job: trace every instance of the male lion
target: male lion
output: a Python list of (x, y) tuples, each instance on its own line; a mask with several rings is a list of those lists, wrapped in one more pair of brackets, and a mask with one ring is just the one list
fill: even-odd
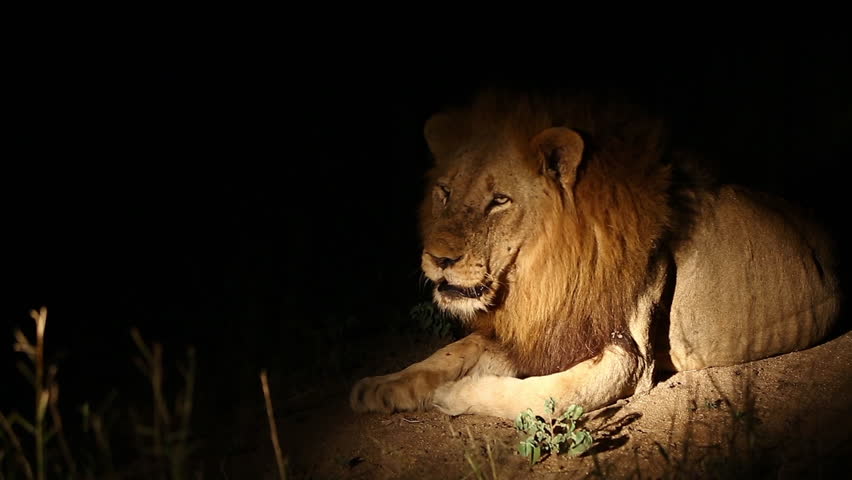
[(782, 201), (729, 185), (719, 186), (681, 180), (680, 156), (667, 150), (662, 124), (629, 107), (605, 108), (591, 100), (550, 100), (527, 96), (509, 97), (491, 93), (480, 95), (470, 108), (437, 114), (427, 121), (424, 134), (436, 162), (421, 212), (422, 270), (433, 283), (435, 304), (463, 319), (473, 333), (399, 372), (360, 380), (353, 388), (349, 401), (355, 411), (403, 411), (434, 407), (450, 415), (483, 414), (513, 419), (527, 407), (540, 411), (549, 396), (564, 406), (575, 402), (590, 411), (651, 388), (655, 368), (677, 371), (740, 363), (809, 347), (824, 338), (836, 320), (841, 299), (829, 240), (822, 230)]

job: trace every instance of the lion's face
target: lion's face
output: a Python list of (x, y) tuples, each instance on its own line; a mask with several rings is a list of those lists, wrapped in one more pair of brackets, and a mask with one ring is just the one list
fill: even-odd
[(546, 127), (536, 132), (508, 134), (504, 131), (478, 130), (463, 118), (438, 113), (427, 122), (424, 134), (437, 163), (431, 174), (432, 183), (421, 208), (421, 229), (423, 244), (422, 271), (434, 284), (434, 300), (439, 307), (466, 319), (500, 304), (507, 296), (517, 263), (560, 214), (564, 205), (569, 204), (577, 166), (582, 158), (583, 142), (578, 133), (566, 128)]
[(434, 285), (434, 298), (438, 306), (463, 318), (470, 318), (476, 311), (485, 311), (499, 302), (500, 296), (505, 294), (506, 283), (511, 277), (512, 267), (520, 251), (536, 234), (542, 204), (552, 192), (546, 177), (538, 173), (526, 153), (514, 148), (480, 152), (466, 151), (438, 170), (422, 211), (423, 235), (422, 270)]

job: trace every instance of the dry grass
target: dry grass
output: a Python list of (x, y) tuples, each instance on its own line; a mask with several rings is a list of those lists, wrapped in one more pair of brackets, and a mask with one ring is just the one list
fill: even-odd
[(159, 471), (169, 471), (169, 478), (175, 479), (188, 478), (188, 459), (194, 448), (190, 441), (190, 421), (192, 414), (194, 389), (196, 373), (195, 352), (191, 347), (187, 350), (186, 363), (177, 367), (182, 379), (183, 389), (177, 393), (173, 403), (174, 407), (170, 409), (163, 384), (164, 380), (163, 359), (163, 346), (156, 342), (150, 345), (145, 342), (137, 328), (133, 328), (130, 333), (141, 355), (133, 361), (150, 383), (152, 396), (151, 423), (145, 424), (139, 420), (140, 415), (133, 410), (134, 423), (141, 451), (148, 451), (148, 447), (152, 447), (149, 462), (158, 466)]
[(260, 373), (260, 376), (270, 430), (271, 441), (275, 452), (275, 456), (280, 478), (286, 480), (286, 461), (283, 455), (280, 445), (271, 398), (266, 369)]
[[(17, 363), (18, 369), (33, 387), (34, 401), (32, 420), (14, 410), (8, 414), (0, 413), (0, 480), (10, 477), (17, 478), (19, 473), (29, 480), (43, 480), (47, 478), (118, 478), (135, 476), (178, 479), (189, 478), (191, 471), (189, 460), (194, 447), (190, 441), (190, 421), (192, 416), (196, 370), (194, 348), (188, 348), (185, 364), (178, 366), (182, 387), (172, 402), (168, 401), (164, 384), (163, 349), (160, 343), (146, 343), (137, 329), (131, 330), (131, 335), (142, 355), (134, 361), (151, 385), (151, 425), (143, 423), (131, 408), (130, 412), (138, 446), (138, 461), (119, 475), (113, 468), (110, 433), (104, 421), (105, 408), (113, 408), (110, 397), (101, 409), (92, 410), (87, 403), (81, 407), (81, 438), (91, 434), (93, 445), (75, 445), (73, 451), (66, 439), (66, 426), (60, 413), (57, 367), (45, 361), (45, 340), (47, 308), (30, 311), (35, 324), (35, 335), (33, 340), (21, 330), (15, 330), (14, 350), (24, 354), (27, 360)], [(12, 454), (7, 460), (7, 450)]]
[[(165, 380), (163, 344), (145, 341), (137, 328), (132, 329), (130, 334), (140, 354), (132, 360), (148, 381), (151, 397), (142, 406), (143, 415), (135, 408), (129, 407), (130, 422), (133, 428), (137, 459), (118, 472), (114, 469), (111, 436), (105, 417), (106, 411), (118, 409), (113, 404), (115, 393), (107, 398), (97, 410), (86, 403), (80, 409), (82, 437), (91, 438), (91, 446), (76, 445), (73, 451), (65, 437), (65, 426), (59, 409), (59, 389), (56, 366), (45, 362), (45, 339), (47, 308), (30, 312), (36, 328), (33, 341), (22, 330), (16, 330), (14, 349), (26, 355), (28, 361), (18, 363), (18, 370), (30, 381), (34, 391), (34, 410), (32, 422), (15, 410), (7, 415), (0, 411), (0, 480), (23, 477), (29, 480), (43, 480), (49, 477), (94, 479), (99, 478), (166, 478), (175, 480), (193, 477), (200, 478), (201, 471), (191, 468), (191, 457), (194, 450), (190, 428), (193, 409), (196, 374), (195, 350), (191, 347), (187, 350), (185, 362), (178, 366), (181, 389), (170, 399)], [(270, 434), (280, 479), (286, 480), (287, 462), (280, 445), (266, 370), (260, 376), (270, 429)], [(30, 443), (24, 434), (32, 437)]]

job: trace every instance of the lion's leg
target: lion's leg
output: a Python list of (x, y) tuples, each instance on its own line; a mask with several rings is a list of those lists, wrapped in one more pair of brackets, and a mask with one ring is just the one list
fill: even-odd
[(557, 403), (557, 407), (566, 407), (571, 404), (577, 404), (590, 411), (604, 406), (633, 393), (639, 381), (644, 375), (645, 363), (641, 358), (613, 345), (608, 347), (599, 357), (581, 363), (566, 371), (550, 375), (523, 379), (492, 375), (466, 377), (438, 388), (434, 394), (433, 403), (435, 407), (450, 415), (469, 414), (481, 414), (513, 419), (525, 409), (530, 408), (537, 414), (543, 415), (546, 400), (552, 397)]
[(470, 373), (498, 375), (514, 374), (514, 369), (493, 341), (478, 333), (474, 333), (439, 350), (425, 360), (414, 364), (397, 373), (381, 376), (363, 378), (353, 388), (350, 395), (350, 404), (353, 410), (360, 412), (369, 411), (393, 412), (425, 409), (430, 407), (433, 393), (439, 386), (458, 379)]

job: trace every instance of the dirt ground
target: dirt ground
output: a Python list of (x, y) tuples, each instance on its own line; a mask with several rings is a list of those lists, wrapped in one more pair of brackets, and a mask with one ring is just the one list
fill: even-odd
[[(278, 426), (288, 464), (288, 478), (428, 479), (509, 478), (848, 478), (852, 458), (852, 333), (847, 333), (814, 348), (742, 365), (679, 373), (660, 381), (651, 392), (587, 414), (585, 426), (595, 437), (593, 449), (579, 457), (554, 456), (532, 466), (515, 451), (520, 437), (510, 421), (484, 416), (462, 416), (454, 418), (435, 412), (384, 414), (352, 414), (347, 403), (348, 388), (357, 376), (388, 373), (424, 356), (445, 342), (435, 340), (375, 338), (374, 351), (350, 380), (313, 385), (277, 401), (279, 412)], [(233, 455), (223, 462), (220, 470), (230, 478), (243, 478), (238, 473), (246, 464), (267, 465), (252, 473), (267, 479), (276, 475), (267, 429), (258, 424), (258, 435), (244, 448), (242, 455)]]

